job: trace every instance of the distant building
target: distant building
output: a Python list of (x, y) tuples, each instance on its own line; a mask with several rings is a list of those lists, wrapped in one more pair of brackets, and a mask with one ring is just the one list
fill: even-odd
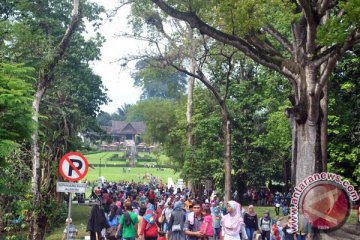
[(126, 140), (136, 140), (135, 137), (136, 135), (140, 137), (145, 133), (146, 127), (145, 123), (143, 122), (135, 122), (115, 121), (111, 121), (111, 126), (104, 126), (103, 129), (115, 140), (113, 141), (118, 141), (118, 142)]

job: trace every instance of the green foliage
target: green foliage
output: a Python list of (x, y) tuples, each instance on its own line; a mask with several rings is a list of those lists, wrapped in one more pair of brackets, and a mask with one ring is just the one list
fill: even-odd
[(5, 224), (4, 228), (8, 237), (14, 236), (15, 233), (27, 227), (26, 219), (28, 210), (30, 209), (30, 199), (28, 193), (30, 189), (30, 185), (31, 171), (29, 166), (30, 156), (24, 150), (24, 148), (17, 147), (17, 148), (9, 153), (5, 158), (5, 162), (4, 166), (0, 168), (0, 209), (0, 216)]
[(114, 119), (113, 119), (111, 115), (109, 113), (101, 111), (97, 116), (96, 118), (99, 125), (102, 126), (111, 126), (111, 120), (116, 120)]
[[(318, 43), (324, 45), (329, 46), (340, 43), (344, 42), (349, 32), (353, 31), (359, 26), (360, 20), (360, 0), (351, 0), (349, 1), (339, 1), (339, 6), (331, 11), (329, 20), (323, 25), (319, 27), (318, 32), (318, 40), (317, 38)], [(345, 14), (341, 14), (340, 10)]]
[(178, 72), (170, 66), (165, 67), (161, 65), (155, 61), (147, 60), (138, 61), (135, 67), (136, 68), (136, 72), (132, 74), (134, 81), (134, 85), (141, 88), (143, 92), (141, 95), (141, 99), (159, 98), (170, 99), (178, 99), (183, 95), (185, 91), (186, 79), (186, 75)]
[(144, 136), (145, 142), (152, 143), (157, 142), (162, 143), (166, 141), (167, 135), (171, 127), (175, 125), (175, 110), (177, 106), (176, 102), (172, 100), (158, 99), (149, 99), (140, 101), (129, 109), (127, 117), (127, 121), (144, 121), (146, 124), (146, 132)]
[(31, 113), (32, 111), (31, 106), (33, 90), (31, 84), (35, 80), (29, 76), (33, 73), (33, 69), (25, 67), (20, 64), (14, 64), (0, 63), (0, 165), (4, 163), (4, 159), (12, 152), (17, 145), (16, 143), (20, 143), (30, 138), (32, 126)]
[(358, 46), (353, 52), (347, 54), (344, 59), (340, 61), (330, 82), (329, 89), (330, 94), (329, 99), (329, 158), (328, 167), (329, 171), (337, 173), (348, 179), (354, 185), (359, 186), (360, 184), (360, 126), (360, 97), (360, 85), (359, 76), (360, 72), (358, 67), (360, 62), (360, 50)]

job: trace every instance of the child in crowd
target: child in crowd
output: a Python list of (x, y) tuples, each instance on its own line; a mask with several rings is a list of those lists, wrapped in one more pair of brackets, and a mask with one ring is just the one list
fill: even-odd
[(63, 232), (64, 233), (63, 236), (62, 240), (75, 240), (75, 238), (78, 232), (74, 224), (72, 224), (72, 220), (71, 218), (67, 218), (66, 221), (66, 226)]
[(273, 224), (271, 230), (271, 238), (269, 239), (274, 240), (281, 240), (280, 232), (278, 228), (277, 224)]
[(202, 226), (201, 224), (200, 232), (205, 235), (204, 236), (205, 239), (208, 239), (214, 235), (213, 227), (212, 222), (212, 218), (210, 209), (208, 206), (204, 206), (202, 210), (202, 215), (204, 216), (204, 220)]

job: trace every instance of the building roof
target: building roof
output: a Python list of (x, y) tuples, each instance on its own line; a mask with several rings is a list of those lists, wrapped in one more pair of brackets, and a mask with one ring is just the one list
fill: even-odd
[(111, 127), (106, 129), (106, 131), (110, 134), (122, 135), (129, 134), (137, 134), (141, 135), (145, 133), (146, 126), (144, 122), (134, 122), (116, 121), (111, 121), (112, 125)]

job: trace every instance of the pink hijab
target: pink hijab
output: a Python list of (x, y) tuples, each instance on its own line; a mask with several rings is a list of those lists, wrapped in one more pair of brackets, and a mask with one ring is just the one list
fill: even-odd
[(244, 224), (243, 219), (241, 215), (241, 209), (240, 204), (235, 201), (229, 201), (228, 203), (232, 209), (232, 213), (230, 215), (229, 213), (224, 216), (221, 221), (222, 224), (221, 224), (224, 230), (224, 233), (228, 235), (235, 235), (240, 233), (242, 225)]

